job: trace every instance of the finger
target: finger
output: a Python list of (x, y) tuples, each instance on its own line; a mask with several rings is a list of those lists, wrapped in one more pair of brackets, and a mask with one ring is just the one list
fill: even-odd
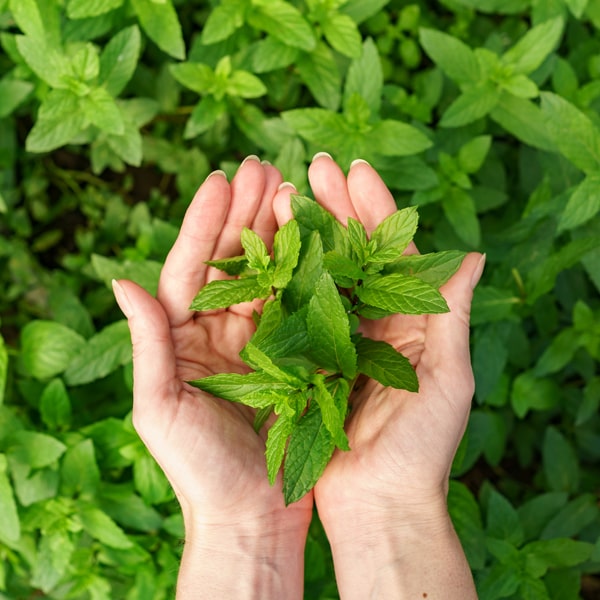
[(272, 165), (263, 163), (265, 178), (263, 196), (252, 225), (252, 229), (262, 238), (268, 247), (272, 246), (274, 235), (277, 228), (277, 223), (275, 218), (273, 201), (282, 182), (282, 176), (278, 169)]
[(377, 172), (366, 162), (362, 160), (357, 160), (352, 163), (348, 174), (347, 183), (351, 202), (357, 215), (369, 234), (386, 218), (397, 211), (397, 205), (391, 193)]
[(471, 401), (473, 384), (470, 354), (470, 331), (469, 322), (473, 291), (482, 274), (485, 263), (485, 255), (470, 252), (464, 259), (459, 269), (447, 283), (440, 289), (448, 304), (450, 312), (436, 315), (429, 315), (426, 334), (426, 347), (423, 358), (428, 369), (434, 371), (443, 389), (451, 390), (459, 386), (465, 393), (456, 395)]
[(207, 271), (206, 261), (212, 257), (228, 212), (230, 203), (230, 187), (223, 171), (214, 171), (199, 188), (186, 212), (179, 234), (165, 261), (160, 277), (157, 296), (172, 326), (180, 326), (194, 315), (188, 308), (200, 288), (204, 283)]
[(157, 419), (162, 420), (172, 408), (167, 399), (177, 397), (182, 385), (177, 376), (175, 355), (171, 337), (168, 318), (160, 303), (144, 290), (130, 280), (113, 281), (113, 290), (118, 304), (127, 318), (132, 340), (133, 352), (134, 385), (133, 418), (137, 431), (144, 430), (145, 424)]
[(346, 177), (341, 169), (333, 159), (327, 153), (317, 153), (313, 159), (308, 171), (309, 181), (316, 199), (323, 207), (334, 215), (343, 225), (347, 224), (347, 217), (358, 218), (350, 197), (348, 190)]
[(266, 180), (265, 169), (256, 156), (250, 155), (241, 164), (231, 182), (231, 197), (230, 208), (215, 248), (212, 258), (217, 259), (239, 255), (242, 250), (240, 238), (243, 227), (251, 227), (254, 220), (260, 208), (264, 193)]
[(297, 190), (293, 184), (289, 182), (282, 182), (279, 187), (278, 190), (273, 199), (273, 210), (277, 221), (277, 225), (280, 227), (294, 218), (291, 207), (291, 195), (296, 194)]

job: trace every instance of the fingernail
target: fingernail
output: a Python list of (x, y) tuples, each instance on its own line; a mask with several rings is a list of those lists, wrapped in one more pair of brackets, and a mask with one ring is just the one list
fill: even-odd
[(114, 295), (117, 302), (125, 317), (129, 318), (133, 313), (132, 305), (123, 286), (116, 280), (112, 278), (112, 286)]
[(219, 175), (224, 177), (227, 178), (227, 176), (225, 172), (222, 170), (218, 169), (213, 171), (206, 177), (205, 181), (212, 177), (212, 176)]
[(361, 164), (365, 164), (369, 166), (370, 166), (370, 163), (367, 161), (363, 159), (356, 159), (351, 163), (350, 168), (354, 167), (356, 165)]
[(313, 156), (312, 161), (314, 161), (319, 158), (324, 157), (328, 157), (326, 158), (332, 159), (332, 157), (329, 153), (325, 152), (321, 151), (323, 152), (318, 152)]
[(272, 163), (266, 160), (262, 160), (261, 163), (262, 165), (267, 166), (272, 166)]
[(472, 289), (474, 290), (478, 283), (483, 273), (486, 261), (486, 253), (482, 254), (476, 267), (473, 272), (470, 284)]
[(258, 156), (252, 154), (245, 157), (241, 164), (242, 165), (249, 161), (254, 161), (260, 163), (260, 160)]
[(280, 191), (285, 188), (290, 188), (294, 190), (296, 190), (296, 188), (294, 184), (290, 182), (286, 181), (283, 181), (278, 187), (278, 191)]

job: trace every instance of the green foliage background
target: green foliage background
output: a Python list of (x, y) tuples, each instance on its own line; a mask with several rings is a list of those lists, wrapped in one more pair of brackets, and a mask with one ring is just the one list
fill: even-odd
[[(130, 335), (108, 287), (111, 277), (130, 277), (152, 291), (184, 211), (198, 184), (215, 167), (232, 174), (241, 158), (252, 152), (273, 163), (306, 194), (306, 165), (315, 151), (327, 150), (346, 168), (354, 158), (368, 159), (383, 175), (401, 207), (418, 204), (421, 220), (417, 241), (421, 250), (472, 249), (488, 253), (487, 269), (474, 301), (472, 350), (477, 389), (468, 429), (454, 465), (449, 505), (483, 600), (500, 598), (565, 600), (600, 597), (600, 545), (600, 0), (213, 0), (0, 0), (0, 553), (0, 599), (159, 599), (172, 597), (183, 537), (181, 518), (171, 489), (131, 428), (131, 382)], [(307, 545), (306, 598), (337, 598), (327, 543), (316, 519)]]

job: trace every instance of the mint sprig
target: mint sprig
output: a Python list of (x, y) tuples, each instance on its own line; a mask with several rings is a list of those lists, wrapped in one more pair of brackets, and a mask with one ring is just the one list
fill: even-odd
[(256, 318), (256, 331), (239, 355), (252, 370), (248, 374), (222, 373), (189, 382), (194, 386), (229, 401), (239, 402), (256, 409), (255, 427), (257, 431), (275, 414), (267, 436), (265, 453), (269, 481), (273, 484), (283, 464), (283, 491), (286, 504), (297, 501), (315, 485), (336, 449), (351, 450), (344, 428), (351, 390), (360, 374), (374, 379), (383, 385), (414, 392), (418, 391), (418, 378), (408, 359), (386, 342), (367, 338), (357, 331), (360, 317), (374, 319), (398, 313), (417, 315), (448, 312), (448, 307), (439, 289), (460, 266), (465, 253), (453, 251), (421, 255), (403, 255), (417, 231), (418, 215), (415, 207), (399, 210), (384, 220), (369, 237), (362, 223), (350, 218), (345, 226), (315, 201), (303, 196), (292, 196), (293, 218), (275, 234), (272, 254), (258, 234), (246, 228), (240, 234), (244, 255), (207, 262), (233, 278), (212, 281), (200, 291), (190, 307), (195, 310), (211, 310), (257, 299), (265, 300), (262, 314)]

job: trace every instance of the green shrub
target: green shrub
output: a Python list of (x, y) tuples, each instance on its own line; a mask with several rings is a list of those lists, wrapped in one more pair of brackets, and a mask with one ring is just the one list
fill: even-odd
[[(213, 167), (232, 173), (242, 157), (252, 152), (273, 163), (306, 194), (306, 165), (315, 151), (329, 151), (345, 169), (354, 158), (368, 159), (382, 174), (401, 207), (419, 205), (418, 245), (423, 252), (453, 249), (485, 251), (488, 258), (485, 276), (474, 298), (472, 352), (477, 388), (468, 430), (455, 461), (448, 503), (483, 600), (500, 598), (566, 600), (597, 597), (600, 581), (600, 300), (600, 0), (445, 0), (441, 2), (388, 0), (0, 0), (0, 325), (0, 598), (109, 599), (146, 600), (172, 597), (183, 533), (179, 508), (165, 479), (132, 429), (130, 414), (132, 384), (129, 333), (107, 285), (114, 276), (132, 278), (151, 291), (194, 189)], [(307, 544), (306, 597), (337, 598), (328, 544), (316, 519)]]

